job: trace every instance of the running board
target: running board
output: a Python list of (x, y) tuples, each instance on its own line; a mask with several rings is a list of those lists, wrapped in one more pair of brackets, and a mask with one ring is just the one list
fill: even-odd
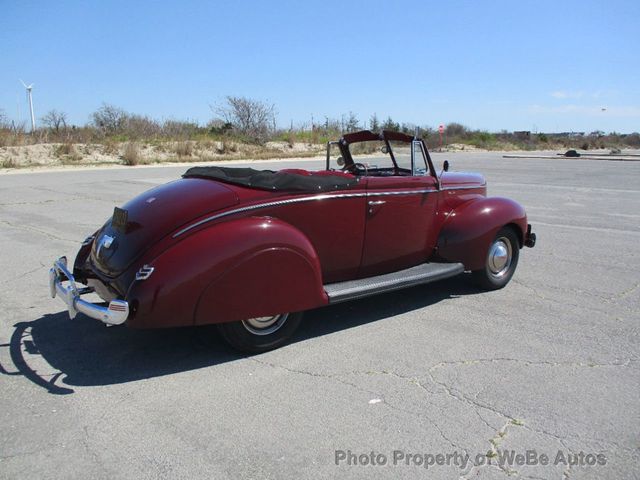
[(455, 276), (463, 272), (464, 268), (463, 263), (426, 263), (403, 270), (381, 275), (360, 279), (323, 285), (329, 299), (329, 303), (332, 304), (360, 298), (413, 286), (432, 282)]

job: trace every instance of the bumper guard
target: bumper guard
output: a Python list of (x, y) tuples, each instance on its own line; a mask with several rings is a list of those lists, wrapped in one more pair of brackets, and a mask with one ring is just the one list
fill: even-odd
[(65, 303), (68, 308), (70, 318), (74, 319), (78, 312), (80, 312), (92, 318), (99, 320), (108, 325), (119, 325), (125, 322), (129, 314), (129, 307), (128, 302), (121, 300), (111, 300), (107, 307), (81, 300), (81, 295), (94, 292), (93, 288), (88, 287), (84, 288), (77, 288), (74, 277), (69, 271), (67, 267), (67, 257), (62, 257), (55, 261), (49, 272), (49, 282), (51, 297), (55, 298), (57, 294)]
[(532, 233), (532, 228), (531, 224), (528, 224), (527, 233), (526, 233), (524, 245), (527, 247), (532, 248), (536, 245), (537, 237), (535, 233)]

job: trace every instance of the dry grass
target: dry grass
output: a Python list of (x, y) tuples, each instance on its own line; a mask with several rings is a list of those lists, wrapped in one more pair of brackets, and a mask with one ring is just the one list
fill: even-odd
[(65, 165), (75, 165), (118, 164), (130, 166), (153, 163), (180, 162), (209, 162), (231, 160), (244, 160), (257, 159), (262, 160), (284, 158), (309, 157), (320, 155), (324, 147), (320, 146), (309, 147), (305, 144), (297, 143), (291, 148), (286, 142), (274, 142), (268, 145), (247, 144), (228, 140), (223, 141), (207, 139), (203, 141), (186, 140), (167, 142), (156, 141), (149, 143), (133, 141), (116, 143), (88, 144), (67, 142), (56, 144), (37, 144), (13, 147), (0, 147), (0, 164), (4, 168), (10, 168)]
[(193, 143), (189, 141), (184, 141), (182, 142), (178, 142), (174, 147), (174, 152), (178, 157), (179, 159), (187, 157), (192, 157), (194, 149)]
[(138, 144), (134, 142), (127, 142), (124, 147), (124, 149), (121, 157), (124, 164), (129, 166), (133, 166), (141, 164), (141, 159), (140, 148)]
[(64, 165), (74, 165), (79, 163), (83, 160), (83, 155), (79, 152), (74, 144), (70, 143), (64, 143), (57, 146), (54, 150), (55, 156), (59, 158), (61, 163)]
[(103, 146), (103, 150), (104, 154), (109, 155), (117, 155), (119, 150), (118, 147), (118, 143), (112, 139), (108, 139), (104, 142)]
[(293, 148), (296, 142), (296, 136), (294, 131), (290, 131), (287, 137), (287, 144), (289, 148)]

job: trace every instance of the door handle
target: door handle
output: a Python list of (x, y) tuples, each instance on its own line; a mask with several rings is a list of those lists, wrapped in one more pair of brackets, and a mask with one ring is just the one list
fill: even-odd
[(371, 216), (374, 212), (374, 207), (382, 205), (386, 203), (387, 202), (383, 200), (380, 200), (376, 201), (368, 201), (368, 212)]

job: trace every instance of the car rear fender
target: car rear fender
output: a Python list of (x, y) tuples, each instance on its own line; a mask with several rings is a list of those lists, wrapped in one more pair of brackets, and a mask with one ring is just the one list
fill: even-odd
[(500, 229), (505, 226), (509, 226), (513, 228), (519, 240), (519, 247), (523, 247), (524, 235), (527, 230), (527, 218), (524, 208), (515, 201), (500, 197), (480, 197), (459, 206), (450, 213), (444, 222), (439, 235), (437, 246), (437, 256), (446, 261), (455, 262), (462, 262), (467, 270), (477, 270), (484, 267), (486, 253), (490, 244)]
[(130, 326), (149, 328), (215, 323), (285, 312), (301, 311), (327, 304), (327, 299), (323, 288), (319, 258), (307, 237), (294, 227), (280, 220), (268, 217), (248, 217), (217, 224), (188, 236), (161, 254), (150, 263), (155, 272), (145, 281), (134, 281), (126, 297), (136, 305), (136, 310), (129, 322)]

